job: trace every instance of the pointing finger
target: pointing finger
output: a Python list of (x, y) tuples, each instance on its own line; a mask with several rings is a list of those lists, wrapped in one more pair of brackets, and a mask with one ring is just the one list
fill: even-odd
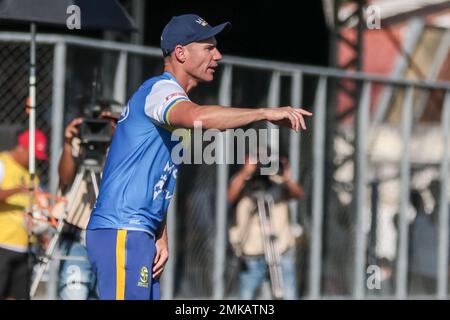
[(312, 113), (306, 110), (302, 109), (295, 109), (296, 111), (304, 115), (310, 116), (314, 115)]

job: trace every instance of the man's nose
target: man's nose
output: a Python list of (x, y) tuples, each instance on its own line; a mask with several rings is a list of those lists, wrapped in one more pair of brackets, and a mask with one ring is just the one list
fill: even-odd
[(222, 59), (222, 55), (218, 49), (217, 48), (215, 49), (214, 60), (218, 61)]

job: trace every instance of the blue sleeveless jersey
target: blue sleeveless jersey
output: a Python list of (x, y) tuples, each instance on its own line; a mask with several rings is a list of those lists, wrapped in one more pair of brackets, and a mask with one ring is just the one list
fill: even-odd
[(171, 158), (171, 150), (179, 141), (171, 141), (171, 127), (167, 117), (168, 111), (180, 101), (190, 101), (184, 90), (170, 73), (166, 72), (144, 82), (132, 97), (123, 111), (117, 125), (104, 168), (98, 197), (86, 229), (120, 229), (145, 231), (154, 235), (164, 218), (173, 194), (178, 170)]

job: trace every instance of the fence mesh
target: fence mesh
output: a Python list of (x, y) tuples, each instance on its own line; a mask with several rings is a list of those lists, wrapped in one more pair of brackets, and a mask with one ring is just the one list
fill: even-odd
[[(28, 128), (28, 114), (26, 108), (27, 98), (29, 94), (29, 85), (30, 48), (29, 44), (24, 43), (0, 42), (0, 117), (4, 133), (9, 138), (1, 139), (1, 149), (5, 150), (15, 146), (15, 141), (16, 131)], [(53, 46), (49, 45), (37, 45), (37, 54), (36, 75), (37, 79), (36, 96), (36, 128), (41, 129), (49, 138), (51, 134), (51, 118), (53, 75)], [(48, 184), (49, 178), (48, 174), (49, 162), (37, 161), (37, 172), (44, 187)], [(8, 126), (10, 130), (6, 129)]]
[[(215, 283), (213, 282), (216, 227), (216, 165), (184, 165), (179, 177), (176, 215), (177, 223), (176, 237), (177, 249), (175, 272), (175, 297), (211, 297)], [(375, 265), (381, 268), (383, 282), (380, 290), (366, 290), (368, 296), (387, 296), (395, 293), (395, 268), (397, 249), (399, 186), (399, 157), (401, 151), (400, 116), (398, 107), (389, 126), (376, 130), (375, 142), (369, 141), (369, 176), (365, 206), (370, 223), (364, 228), (367, 239), (367, 265)], [(327, 203), (323, 218), (321, 267), (321, 294), (325, 296), (351, 296), (353, 292), (356, 215), (353, 194), (355, 126), (344, 122), (335, 131), (333, 142), (336, 153), (333, 159), (333, 170), (327, 180), (331, 182), (328, 195), (322, 195)], [(64, 125), (84, 113), (78, 102), (79, 97), (90, 94), (95, 74), (102, 83), (101, 95), (113, 99), (117, 97), (116, 80), (119, 52), (67, 45), (66, 65)], [(28, 91), (29, 61), (29, 43), (0, 42), (0, 118), (2, 134), (0, 148), (4, 150), (14, 146), (13, 131), (28, 128), (28, 115), (25, 108)], [(301, 134), (300, 181), (306, 191), (306, 198), (299, 202), (298, 222), (303, 226), (303, 233), (297, 244), (297, 274), (300, 297), (309, 295), (309, 268), (312, 222), (313, 158), (312, 151), (313, 135), (322, 128), (314, 128), (310, 121), (309, 130)], [(436, 155), (436, 162), (430, 163), (425, 156), (434, 151), (421, 152), (427, 145), (439, 144), (442, 138), (439, 134), (439, 117), (430, 119), (430, 127), (422, 129), (415, 122), (411, 144), (414, 163), (411, 168), (413, 187), (418, 188), (426, 203), (426, 212), (430, 217), (438, 211), (435, 201), (440, 187), (432, 184), (433, 178), (422, 179), (424, 174), (435, 178), (442, 155)], [(234, 66), (232, 82), (232, 105), (247, 107), (262, 107), (269, 103), (269, 90), (272, 71), (260, 71)], [(53, 45), (41, 45), (37, 47), (37, 127), (46, 133), (51, 145), (53, 77)], [(125, 104), (142, 82), (163, 71), (161, 58), (129, 53), (127, 62), (126, 99), (118, 103)], [(191, 99), (202, 104), (218, 104), (221, 73), (219, 69), (215, 81), (197, 87), (189, 94)], [(227, 244), (225, 273), (226, 297), (237, 296), (239, 262)], [(436, 273), (431, 274), (431, 280), (414, 274), (417, 270), (410, 266), (408, 285), (409, 294), (436, 294)], [(312, 111), (315, 101), (318, 76), (304, 76), (302, 85), (303, 93), (302, 105)], [(283, 76), (281, 80), (280, 105), (290, 105), (291, 77)], [(410, 252), (423, 252), (412, 213), (411, 224)], [(49, 162), (38, 162), (38, 169), (44, 188), (49, 183)], [(289, 131), (280, 130), (280, 154), (289, 155)], [(389, 141), (392, 152), (380, 158), (380, 152), (386, 152), (385, 141)], [(443, 94), (438, 92), (435, 109), (441, 108)], [(229, 178), (238, 170), (239, 165), (229, 165)], [(401, 106), (403, 97), (396, 93), (393, 103)], [(232, 207), (228, 211), (228, 228), (232, 221)], [(430, 182), (425, 185), (416, 184), (413, 179)], [(435, 254), (430, 268), (435, 272)], [(425, 228), (437, 230), (426, 221)], [(375, 102), (372, 96), (370, 109), (374, 110)], [(338, 99), (328, 91), (329, 100)], [(265, 124), (258, 123), (254, 128), (264, 128)], [(422, 152), (424, 156), (422, 160), (416, 161)], [(410, 254), (411, 264), (416, 256)], [(421, 234), (431, 241), (435, 241), (427, 235)], [(379, 92), (382, 86), (377, 86)]]

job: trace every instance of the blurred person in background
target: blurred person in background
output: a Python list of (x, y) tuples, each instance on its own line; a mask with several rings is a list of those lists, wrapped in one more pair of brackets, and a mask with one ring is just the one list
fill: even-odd
[[(71, 193), (73, 203), (69, 206), (70, 210), (65, 217), (65, 222), (61, 234), (59, 246), (61, 255), (68, 257), (61, 261), (59, 270), (58, 285), (58, 294), (60, 299), (67, 300), (79, 300), (98, 299), (96, 288), (96, 278), (95, 273), (89, 261), (86, 246), (85, 239), (86, 227), (96, 199), (93, 183), (90, 178), (85, 176), (82, 180), (77, 190), (71, 190), (73, 183), (83, 161), (83, 150), (81, 146), (80, 131), (80, 126), (83, 122), (83, 118), (79, 117), (72, 120), (66, 128), (64, 140), (63, 151), (60, 158), (58, 169), (61, 193), (67, 197)], [(110, 111), (102, 111), (99, 116), (100, 119), (107, 119), (111, 120), (112, 132), (114, 131), (116, 118), (112, 115)], [(103, 166), (106, 156), (106, 149), (103, 155), (99, 165)], [(64, 212), (54, 213), (54, 215), (61, 217)], [(104, 105), (102, 109), (106, 110), (109, 107)]]
[(248, 154), (245, 163), (240, 170), (231, 180), (228, 190), (228, 201), (230, 205), (236, 202), (235, 213), (235, 223), (229, 230), (230, 241), (235, 253), (241, 260), (241, 268), (239, 276), (239, 293), (240, 299), (255, 299), (260, 288), (268, 275), (268, 267), (265, 256), (263, 234), (261, 228), (257, 205), (254, 193), (261, 190), (272, 195), (274, 201), (271, 224), (276, 243), (281, 259), (281, 264), (283, 283), (283, 299), (298, 299), (296, 274), (295, 247), (296, 237), (289, 217), (289, 199), (304, 199), (304, 189), (292, 178), (287, 158), (281, 158), (281, 171), (272, 176), (260, 176), (258, 165), (251, 161)]
[(410, 201), (416, 212), (416, 216), (410, 227), (410, 265), (410, 292), (413, 294), (435, 294), (437, 286), (437, 262), (438, 232), (434, 217), (434, 213), (428, 214), (425, 209), (424, 201), (421, 194), (417, 189), (410, 192)]
[[(29, 289), (31, 273), (29, 263), (31, 258), (29, 255), (29, 245), (30, 241), (25, 210), (30, 207), (30, 197), (29, 193), (30, 179), (30, 175), (28, 171), (29, 157), (29, 131), (27, 130), (19, 135), (16, 146), (11, 150), (0, 153), (0, 299), (29, 299)], [(35, 155), (38, 160), (48, 160), (46, 153), (47, 143), (47, 139), (44, 133), (40, 130), (36, 128), (35, 145)], [(39, 185), (39, 180), (36, 176), (35, 181)]]
[(394, 283), (395, 277), (394, 279), (395, 266), (391, 260), (386, 257), (379, 257), (376, 265), (380, 267), (380, 287), (378, 292), (377, 290), (377, 294), (384, 296), (394, 295), (395, 292), (394, 287)]
[[(434, 202), (433, 210), (432, 215), (433, 220), (437, 226), (436, 229), (437, 233), (438, 232), (439, 226), (439, 220), (441, 204), (440, 200), (441, 192), (441, 181), (437, 179), (433, 180), (432, 180), (428, 188), (433, 198)], [(448, 272), (449, 282), (450, 280), (450, 264), (448, 267)], [(449, 206), (450, 204), (448, 202), (444, 205)], [(450, 218), (449, 220), (449, 230), (450, 228)], [(449, 257), (450, 255), (450, 245), (449, 247)], [(450, 233), (449, 235), (449, 244), (450, 242)], [(450, 213), (450, 209), (449, 207), (449, 211)]]

